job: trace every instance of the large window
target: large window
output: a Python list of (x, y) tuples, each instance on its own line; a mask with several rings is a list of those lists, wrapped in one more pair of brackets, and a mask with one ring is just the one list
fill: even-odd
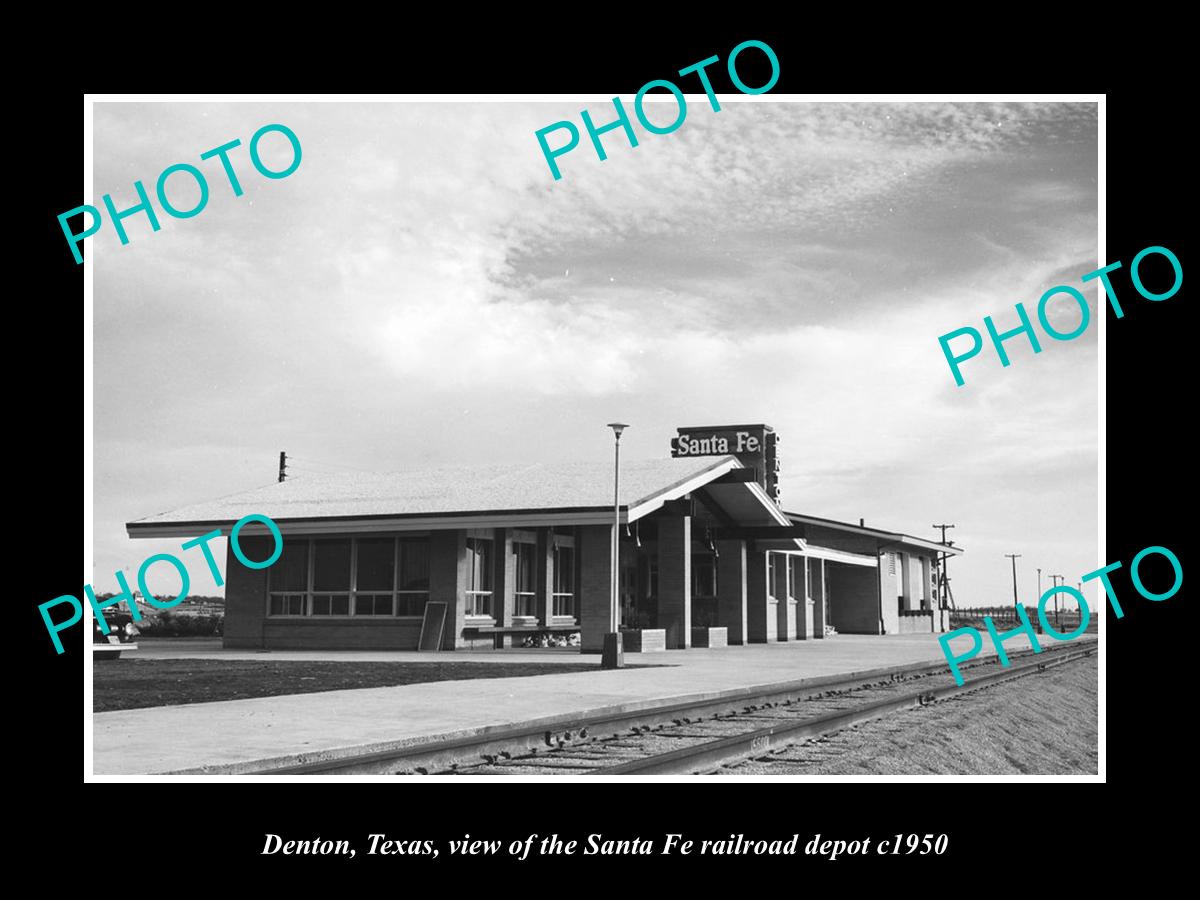
[(717, 597), (717, 571), (716, 560), (711, 553), (698, 553), (692, 553), (692, 595), (694, 599), (698, 598), (703, 599)]
[(373, 538), (357, 540), (355, 614), (370, 616), (394, 616), (395, 589), (396, 541), (392, 538)]
[(270, 616), (369, 617), (421, 616), (428, 598), (429, 588), (428, 537), (372, 537), (329, 539), (298, 539), (286, 537), (281, 557), (268, 571), (268, 612)]
[(398, 552), (400, 563), (400, 571), (398, 581), (398, 599), (397, 616), (423, 616), (425, 607), (429, 597), (429, 547), (428, 540), (423, 538), (414, 539), (402, 538), (398, 540)]
[(296, 541), (285, 539), (283, 550), (280, 557), (270, 569), (269, 615), (278, 616), (301, 616), (306, 614), (308, 583), (309, 542), (305, 540)]
[(574, 550), (573, 546), (559, 544), (554, 547), (553, 566), (553, 616), (577, 616), (574, 592), (575, 573)]
[(314, 542), (313, 555), (313, 589), (310, 615), (315, 616), (346, 616), (350, 614), (351, 570), (351, 539), (325, 541), (319, 540)]
[(466, 541), (467, 562), (469, 571), (466, 595), (466, 615), (483, 616), (490, 616), (492, 605), (492, 541), (486, 538), (468, 537)]
[(517, 542), (513, 544), (516, 566), (514, 596), (514, 614), (520, 616), (536, 616), (536, 544), (527, 542)]

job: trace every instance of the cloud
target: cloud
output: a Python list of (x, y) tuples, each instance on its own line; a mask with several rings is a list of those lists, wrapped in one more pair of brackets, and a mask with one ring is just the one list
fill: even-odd
[[(582, 104), (101, 104), (95, 115), (96, 187), (127, 199), (134, 179), (152, 181), (162, 169), (274, 121), (286, 123), (303, 141), (304, 162), (286, 179), (264, 180), (235, 152), (245, 196), (235, 198), (215, 166), (208, 209), (190, 220), (165, 220), (159, 233), (131, 219), (132, 244), (121, 247), (107, 228), (96, 239), (97, 506), (112, 523), (259, 481), (262, 464), (283, 446), (363, 467), (482, 461), (504, 454), (570, 455), (594, 452), (575, 428), (610, 410), (664, 427), (694, 419), (767, 420), (786, 438), (785, 489), (818, 513), (870, 508), (887, 517), (908, 511), (890, 496), (921, 500), (921, 490), (973, 496), (980, 483), (1018, 483), (1031, 470), (1054, 498), (1065, 490), (1094, 492), (1094, 478), (1054, 485), (1064, 460), (1095, 453), (1094, 330), (1070, 343), (1047, 342), (1041, 355), (1015, 348), (1009, 369), (986, 353), (966, 364), (967, 387), (954, 387), (936, 336), (991, 315), (1004, 322), (1018, 300), (1034, 315), (1040, 293), (1095, 267), (1096, 116), (1094, 104), (817, 104), (729, 102), (716, 114), (694, 97), (682, 128), (629, 147), (619, 131), (604, 135), (609, 159), (598, 161), (587, 140), (559, 160), (564, 178), (554, 182), (533, 136), (538, 127), (577, 115)], [(981, 533), (1012, 530), (1023, 516), (980, 511)], [(142, 548), (115, 532), (106, 537), (105, 566)], [(1079, 313), (1055, 300), (1050, 321), (1065, 329)], [(611, 104), (587, 104), (599, 123), (611, 118)], [(194, 447), (183, 469), (171, 469), (180, 446)], [(126, 444), (130, 434), (149, 435), (135, 453)]]

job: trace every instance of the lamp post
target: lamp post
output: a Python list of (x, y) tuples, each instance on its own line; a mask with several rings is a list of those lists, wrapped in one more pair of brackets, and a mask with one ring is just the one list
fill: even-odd
[(613, 510), (614, 514), (611, 550), (611, 583), (609, 617), (609, 631), (605, 634), (602, 657), (602, 669), (623, 668), (623, 652), (622, 637), (619, 630), (619, 540), (620, 518), (619, 488), (620, 480), (620, 463), (619, 444), (623, 431), (629, 426), (623, 423), (608, 423), (614, 434), (614, 499)]

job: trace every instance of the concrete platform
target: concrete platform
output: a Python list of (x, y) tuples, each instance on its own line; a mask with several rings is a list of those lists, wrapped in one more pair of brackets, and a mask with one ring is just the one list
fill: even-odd
[[(540, 676), (453, 681), (108, 712), (93, 714), (95, 775), (155, 774), (203, 768), (229, 774), (252, 770), (256, 761), (307, 758), (354, 748), (376, 750), (422, 742), (437, 736), (465, 736), (486, 729), (581, 713), (641, 708), (669, 701), (706, 698), (734, 689), (920, 662), (945, 662), (936, 635), (840, 636), (822, 640), (642, 654), (629, 661), (659, 664), (663, 667), (603, 671), (598, 658), (560, 649), (455, 653), (457, 658), (500, 663), (524, 659), (580, 663), (595, 659), (597, 670)], [(429, 654), (372, 652), (294, 651), (262, 654), (200, 646), (185, 648), (155, 648), (158, 658), (204, 657), (215, 658), (430, 661)], [(1011, 651), (1028, 648), (1023, 636), (1007, 645)], [(989, 642), (980, 656), (992, 653)]]
[[(486, 649), (433, 652), (369, 650), (241, 650), (223, 649), (220, 637), (196, 639), (139, 639), (139, 651), (130, 655), (129, 659), (218, 659), (272, 661), (330, 661), (365, 662), (444, 663), (448, 661), (506, 664), (521, 662), (580, 665), (593, 661), (599, 666), (600, 655), (581, 655), (578, 647), (544, 648), (514, 648), (501, 651)], [(643, 658), (648, 662), (655, 662), (655, 656), (649, 654)]]

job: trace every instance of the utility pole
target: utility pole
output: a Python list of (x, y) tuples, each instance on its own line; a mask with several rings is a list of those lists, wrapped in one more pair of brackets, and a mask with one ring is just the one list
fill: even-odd
[[(1055, 626), (1056, 630), (1061, 630), (1059, 594), (1056, 590), (1054, 598)], [(1054, 574), (1049, 577), (1056, 580), (1055, 585), (1056, 588), (1065, 582), (1065, 577), (1060, 574)]]
[[(1039, 566), (1037, 569), (1037, 601), (1040, 608), (1042, 592), (1042, 570)], [(1039, 614), (1036, 625), (1038, 633), (1042, 633), (1041, 618)]]
[(935, 524), (930, 527), (941, 530), (941, 543), (946, 544), (946, 530), (956, 527), (954, 524)]
[(1017, 585), (1016, 559), (1021, 557), (1021, 554), (1005, 554), (1006, 557), (1012, 559), (1013, 586), (1014, 604), (1014, 609), (1019, 605)]
[[(939, 612), (946, 608), (946, 594), (948, 590), (948, 578), (946, 574), (949, 553), (943, 553), (939, 555), (938, 561), (941, 571), (941, 576), (938, 580), (938, 604)], [(941, 544), (949, 546), (953, 542), (947, 542), (946, 531), (955, 527), (955, 524), (933, 524), (932, 528), (941, 529)]]
[(286, 452), (281, 450), (279, 457), (279, 461), (278, 482), (283, 483), (286, 478)]

